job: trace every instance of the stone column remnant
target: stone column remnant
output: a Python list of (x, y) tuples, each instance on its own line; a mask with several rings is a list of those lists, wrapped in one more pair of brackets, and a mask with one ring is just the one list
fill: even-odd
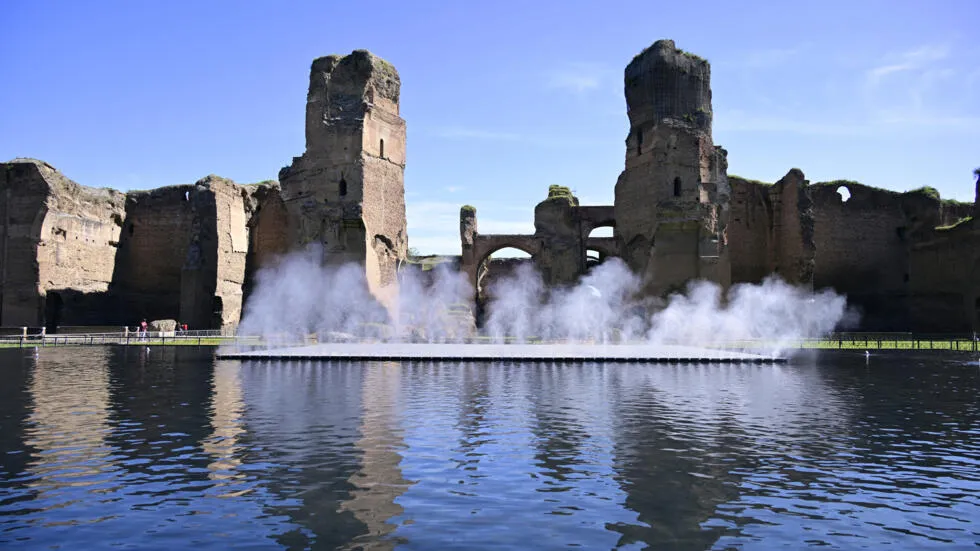
[(294, 246), (321, 245), (325, 265), (355, 262), (364, 266), (368, 286), (373, 295), (391, 309), (397, 289), (397, 264), (407, 256), (407, 235), (404, 195), (405, 142), (406, 124), (399, 114), (400, 78), (391, 64), (365, 50), (356, 50), (347, 56), (332, 55), (315, 59), (312, 63), (306, 113), (306, 152), (279, 173), (283, 199), (290, 219), (290, 238)]
[(660, 40), (636, 56), (626, 69), (624, 83), (630, 122), (625, 167), (616, 185), (615, 196), (616, 240), (627, 264), (643, 278), (645, 292), (658, 296), (681, 289), (691, 279), (706, 279), (728, 286), (731, 272), (727, 246), (727, 231), (730, 191), (727, 179), (727, 151), (713, 144), (711, 134), (712, 115), (709, 65), (706, 60), (677, 48), (672, 40)]

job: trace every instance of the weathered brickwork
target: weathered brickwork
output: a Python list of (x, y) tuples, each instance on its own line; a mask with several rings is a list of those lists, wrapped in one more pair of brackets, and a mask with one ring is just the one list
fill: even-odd
[[(126, 193), (106, 189), (94, 189), (78, 185), (44, 162), (32, 160), (15, 160), (1, 165), (0, 243), (3, 247), (3, 308), (0, 312), (0, 325), (56, 328), (65, 325), (133, 325), (141, 319), (178, 319), (196, 328), (234, 328), (241, 313), (252, 227), (259, 227), (256, 266), (276, 252), (284, 252), (285, 219), (278, 191), (276, 183), (242, 186), (212, 175), (194, 184)], [(265, 221), (251, 219), (267, 205)]]
[(813, 208), (805, 177), (799, 169), (792, 169), (783, 179), (772, 185), (730, 176), (729, 181), (732, 191), (731, 216), (728, 228), (732, 276), (732, 283), (758, 283), (772, 274), (777, 274), (785, 280), (798, 285), (812, 286), (815, 258)]
[[(710, 68), (707, 61), (676, 48), (672, 41), (661, 39), (635, 57), (625, 70), (624, 87), (630, 124), (623, 171), (615, 185), (614, 205), (583, 206), (566, 187), (554, 186), (535, 210), (533, 235), (479, 234), (474, 207), (460, 209), (461, 258), (452, 266), (468, 275), (478, 306), (487, 299), (489, 286), (530, 261), (548, 286), (575, 284), (599, 260), (618, 255), (643, 279), (642, 294), (662, 297), (699, 278), (722, 284), (758, 282), (773, 274), (797, 285), (840, 292), (862, 313), (862, 328), (871, 330), (980, 331), (980, 205), (941, 200), (931, 187), (900, 194), (845, 181), (810, 184), (797, 168), (772, 185), (727, 175), (727, 152), (713, 143)], [(79, 186), (42, 161), (19, 158), (0, 166), (0, 326), (34, 326), (133, 324), (142, 319), (178, 319), (194, 328), (235, 328), (258, 271), (294, 249), (317, 244), (326, 264), (355, 262), (364, 268), (366, 287), (391, 310), (407, 249), (404, 182), (406, 126), (399, 112), (400, 78), (392, 65), (362, 49), (345, 56), (328, 56), (313, 60), (306, 102), (306, 152), (280, 171), (280, 181), (242, 186), (213, 175), (192, 184), (126, 193)], [(489, 260), (495, 251), (511, 246), (531, 254), (530, 260)], [(613, 227), (613, 237), (591, 237), (598, 227)]]
[(116, 249), (119, 243), (123, 214), (124, 195), (113, 190), (85, 188), (69, 180), (47, 163), (31, 159), (17, 159), (0, 165), (0, 225), (0, 325), (42, 325), (47, 316), (53, 324), (82, 324), (96, 321), (91, 311), (92, 303), (104, 300), (113, 274)]
[(731, 272), (727, 243), (727, 230), (730, 190), (728, 185), (726, 152), (713, 144), (711, 134), (710, 66), (705, 60), (676, 48), (672, 40), (660, 40), (635, 57), (625, 70), (625, 90), (630, 126), (626, 144), (625, 168), (615, 186), (615, 235), (626, 263), (642, 277), (645, 293), (659, 296), (680, 289), (692, 279), (706, 279), (728, 286)]
[(389, 308), (393, 307), (397, 288), (396, 269), (407, 253), (407, 236), (404, 196), (404, 179), (406, 126), (399, 114), (400, 79), (394, 66), (364, 50), (357, 50), (346, 56), (333, 55), (314, 60), (311, 69), (306, 121), (306, 152), (281, 171), (282, 196), (290, 221), (290, 240), (293, 246), (322, 245), (324, 264), (355, 262), (365, 266), (368, 286), (373, 295)]
[(951, 227), (927, 232), (911, 247), (909, 270), (911, 274), (910, 295), (910, 329), (914, 331), (933, 332), (980, 333), (980, 223), (976, 217)]

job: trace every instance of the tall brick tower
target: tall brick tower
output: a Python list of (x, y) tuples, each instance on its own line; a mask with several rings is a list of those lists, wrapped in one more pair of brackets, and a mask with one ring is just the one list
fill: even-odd
[(364, 265), (370, 292), (390, 307), (394, 294), (398, 261), (406, 256), (407, 238), (404, 187), (406, 124), (399, 114), (400, 78), (391, 64), (365, 50), (356, 50), (347, 56), (332, 55), (316, 59), (312, 62), (306, 112), (306, 152), (279, 173), (283, 197), (289, 213), (291, 238), (295, 247), (319, 242), (323, 248), (323, 261), (327, 264), (354, 262)]
[(636, 56), (625, 70), (625, 89), (630, 125), (624, 170), (618, 179), (615, 190), (616, 237), (627, 264), (643, 278), (645, 292), (660, 295), (681, 288), (692, 279), (707, 279), (726, 286), (731, 282), (725, 230), (730, 193), (727, 178), (726, 152), (713, 144), (711, 133), (712, 114), (709, 64), (706, 60), (678, 49), (671, 40), (660, 40)]

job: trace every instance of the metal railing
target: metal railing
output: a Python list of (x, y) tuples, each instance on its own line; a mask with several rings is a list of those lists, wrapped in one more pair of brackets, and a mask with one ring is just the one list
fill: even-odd
[[(184, 345), (213, 346), (231, 344), (246, 346), (274, 345), (281, 346), (292, 346), (322, 342), (342, 342), (352, 339), (335, 339), (308, 335), (303, 339), (285, 335), (268, 337), (227, 335), (218, 330), (194, 330), (196, 331), (163, 332), (148, 331), (144, 336), (135, 331), (125, 332), (49, 334), (43, 332), (14, 335), (0, 335), (0, 347), (77, 346), (100, 345)], [(788, 341), (757, 339), (705, 343), (711, 347), (736, 349), (765, 348), (775, 346), (786, 349), (840, 349), (883, 350), (942, 350), (980, 352), (980, 340), (976, 334), (951, 335), (900, 333), (834, 333), (822, 338), (810, 338)], [(472, 336), (460, 340), (467, 343), (513, 342), (542, 343), (546, 341), (536, 338), (518, 339), (514, 338), (496, 339), (484, 336)], [(354, 338), (358, 342), (382, 342), (388, 339)], [(698, 344), (684, 342), (666, 344)]]
[(145, 334), (134, 332), (95, 333), (83, 334), (50, 334), (40, 333), (0, 336), (0, 346), (16, 347), (83, 346), (100, 345), (186, 345), (211, 346), (225, 344), (239, 343), (245, 345), (255, 345), (262, 341), (260, 337), (244, 337), (229, 335), (222, 335), (220, 331), (155, 332), (150, 330)]

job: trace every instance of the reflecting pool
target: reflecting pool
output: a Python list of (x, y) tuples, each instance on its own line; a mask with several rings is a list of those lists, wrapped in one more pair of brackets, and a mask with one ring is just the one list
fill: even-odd
[(214, 360), (212, 348), (86, 348), (0, 349), (0, 549), (133, 549), (548, 549), (575, 546), (590, 549), (772, 549), (822, 545), (842, 549), (976, 548), (980, 539), (980, 366), (974, 356), (937, 353), (865, 354), (827, 353), (797, 359), (786, 365), (583, 365), (492, 363), (334, 363)]

